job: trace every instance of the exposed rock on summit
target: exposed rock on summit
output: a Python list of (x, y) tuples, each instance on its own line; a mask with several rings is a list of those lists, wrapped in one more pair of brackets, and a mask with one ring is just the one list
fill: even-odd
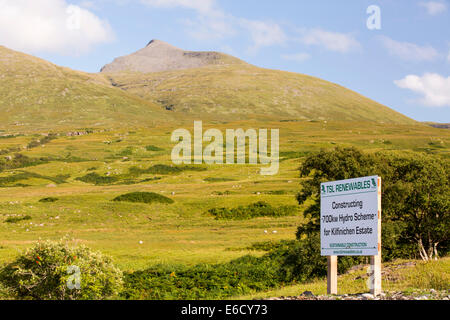
[(151, 40), (146, 47), (136, 52), (129, 55), (117, 58), (111, 63), (104, 66), (100, 71), (106, 73), (126, 71), (147, 73), (187, 69), (203, 67), (209, 65), (222, 64), (220, 65), (229, 64), (243, 63), (241, 60), (222, 53), (214, 52), (204, 52), (186, 51), (159, 40)]

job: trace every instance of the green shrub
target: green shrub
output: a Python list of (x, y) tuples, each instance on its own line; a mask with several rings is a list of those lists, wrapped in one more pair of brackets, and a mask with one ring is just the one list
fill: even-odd
[(234, 193), (233, 192), (228, 190), (223, 192), (221, 191), (215, 191), (211, 194), (222, 196), (226, 195), (230, 195)]
[(144, 179), (142, 180), (137, 182), (137, 183), (141, 183), (150, 182), (157, 181), (163, 179), (160, 177), (152, 177), (154, 178), (150, 178)]
[[(282, 243), (279, 247), (275, 249), (268, 254), (272, 259), (277, 258), (281, 258), (280, 267), (280, 277), (286, 282), (306, 282), (316, 278), (324, 277), (327, 273), (327, 257), (321, 256), (320, 239), (320, 234), (313, 234), (305, 239)], [(342, 274), (348, 270), (351, 266), (359, 264), (362, 262), (363, 257), (339, 257), (338, 272)]]
[(121, 201), (139, 203), (148, 203), (146, 204), (155, 203), (171, 204), (175, 202), (171, 199), (167, 197), (151, 192), (133, 192), (116, 197), (113, 201)]
[(164, 149), (151, 145), (147, 146), (146, 145), (146, 150), (149, 151), (157, 152), (158, 151), (164, 151)]
[(31, 216), (27, 215), (28, 216), (18, 217), (10, 217), (5, 220), (6, 223), (17, 223), (22, 221), (31, 220), (32, 218)]
[(158, 164), (146, 169), (142, 169), (137, 167), (133, 167), (129, 168), (129, 175), (132, 176), (136, 177), (143, 174), (158, 174), (162, 175), (177, 174), (181, 173), (184, 171), (206, 171), (207, 169), (203, 167), (191, 166), (171, 166), (160, 164)]
[(43, 157), (39, 158), (31, 158), (26, 156), (19, 153), (16, 153), (12, 159), (10, 160), (1, 160), (0, 163), (0, 172), (6, 170), (21, 168), (29, 167), (47, 163), (51, 160)]
[(180, 173), (184, 171), (206, 171), (207, 169), (203, 167), (193, 166), (170, 166), (161, 164), (157, 164), (147, 169), (145, 173), (156, 174), (176, 174)]
[[(98, 252), (94, 252), (85, 246), (71, 247), (62, 241), (56, 242), (45, 241), (47, 242), (39, 242), (23, 253), (13, 262), (4, 267), (0, 272), (0, 281), (2, 285), (9, 289), (16, 298), (23, 299), (55, 300), (98, 299), (104, 299), (117, 296), (122, 288), (122, 272), (114, 266), (110, 258), (105, 256)], [(80, 279), (78, 287), (74, 278), (75, 274), (69, 268), (75, 266), (74, 270), (79, 270)], [(69, 284), (73, 285), (71, 291)]]
[(280, 282), (278, 278), (278, 267), (275, 261), (265, 258), (246, 256), (228, 263), (213, 265), (198, 265), (191, 267), (183, 266), (159, 265), (144, 271), (125, 274), (125, 287), (122, 296), (127, 299), (171, 300), (175, 299), (186, 300), (209, 299), (219, 299), (248, 293), (252, 291), (266, 290), (275, 286)]
[(209, 178), (205, 178), (204, 181), (209, 182), (227, 182), (236, 181), (235, 179), (229, 178), (212, 177), (207, 177)]
[(265, 241), (253, 243), (253, 244), (245, 248), (247, 250), (264, 251), (268, 252), (273, 250), (278, 249), (284, 246), (292, 244), (292, 241), (288, 240), (275, 241), (269, 240), (270, 241)]
[(9, 135), (4, 135), (0, 136), (0, 139), (9, 139), (18, 137), (25, 136), (22, 134), (7, 134)]
[(285, 152), (280, 152), (280, 155), (281, 161), (285, 161), (286, 160), (302, 158), (308, 155), (310, 153), (308, 152), (300, 152), (292, 151), (289, 151)]
[(65, 180), (69, 177), (71, 176), (69, 175), (59, 175), (55, 177), (45, 176), (35, 173), (23, 171), (20, 173), (5, 177), (0, 177), (0, 185), (6, 185), (14, 183), (22, 180), (26, 180), (32, 178), (45, 179), (53, 182), (57, 184), (62, 184), (66, 182)]
[(13, 300), (14, 298), (13, 294), (10, 289), (5, 287), (0, 283), (0, 300)]
[(275, 217), (290, 216), (298, 214), (298, 206), (282, 206), (276, 208), (265, 202), (261, 201), (247, 206), (246, 207), (242, 206), (235, 208), (230, 209), (226, 208), (213, 208), (207, 211), (209, 214), (214, 216), (218, 220), (243, 220), (255, 218), (260, 217)]
[[(269, 195), (284, 195), (288, 194), (288, 192), (284, 190), (275, 190), (271, 191), (259, 192), (261, 193)], [(255, 194), (258, 194), (258, 192), (255, 192)]]
[(47, 198), (43, 198), (39, 200), (39, 202), (46, 203), (50, 203), (58, 201), (60, 199), (53, 197), (45, 197)]
[(41, 138), (38, 140), (34, 140), (30, 142), (27, 146), (28, 149), (34, 148), (38, 146), (43, 145), (55, 139), (57, 139), (57, 135), (52, 133), (47, 136), (45, 136)]
[(105, 185), (113, 183), (118, 181), (119, 179), (118, 177), (114, 176), (101, 176), (98, 174), (94, 172), (93, 172), (81, 177), (79, 177), (74, 180), (76, 180), (88, 183), (99, 185)]
[[(148, 299), (152, 300), (171, 299), (191, 300), (202, 299), (222, 299), (280, 287), (290, 284), (309, 281), (315, 278), (325, 276), (327, 271), (327, 258), (320, 256), (320, 242), (318, 238), (301, 240), (283, 241), (275, 245), (270, 252), (261, 257), (245, 256), (226, 263), (211, 265), (203, 264), (194, 266), (166, 265), (158, 265), (146, 270), (124, 274), (124, 289), (122, 296), (127, 299)], [(359, 262), (358, 258), (348, 257), (339, 259), (339, 272), (344, 272), (351, 266)]]
[(131, 156), (133, 153), (133, 149), (132, 147), (128, 147), (126, 148), (117, 154), (119, 155), (117, 156)]

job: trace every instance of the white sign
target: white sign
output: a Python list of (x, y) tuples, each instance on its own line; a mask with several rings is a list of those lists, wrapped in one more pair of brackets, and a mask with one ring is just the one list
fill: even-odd
[(321, 218), (320, 227), (321, 237), (321, 256), (375, 256), (379, 254), (380, 246), (379, 230), (381, 226), (381, 183), (381, 179), (377, 176), (366, 177), (340, 181), (329, 182), (321, 184)]

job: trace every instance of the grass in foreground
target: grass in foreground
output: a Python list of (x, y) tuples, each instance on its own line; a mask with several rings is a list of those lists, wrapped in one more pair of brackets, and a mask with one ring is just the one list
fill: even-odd
[[(450, 290), (450, 257), (446, 257), (436, 261), (431, 261), (426, 263), (422, 261), (399, 260), (392, 262), (383, 264), (383, 274), (382, 287), (384, 292), (397, 291), (409, 293), (427, 291), (431, 289), (440, 290)], [(282, 288), (240, 296), (231, 297), (231, 299), (243, 300), (260, 299), (275, 297), (300, 296), (304, 291), (309, 291), (316, 295), (327, 295), (327, 279), (313, 279), (310, 283), (287, 286)], [(345, 274), (338, 277), (338, 294), (354, 294), (368, 292), (367, 281), (368, 277), (367, 272), (368, 265), (356, 271), (350, 271)]]

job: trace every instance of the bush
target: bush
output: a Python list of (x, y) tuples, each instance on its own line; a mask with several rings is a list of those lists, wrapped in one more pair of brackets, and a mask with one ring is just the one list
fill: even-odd
[(298, 206), (283, 206), (276, 208), (265, 202), (261, 201), (250, 205), (246, 207), (242, 206), (235, 208), (230, 209), (226, 208), (213, 208), (207, 211), (208, 213), (214, 216), (218, 220), (243, 220), (255, 218), (260, 217), (277, 217), (297, 215), (298, 211)]
[(273, 191), (268, 191), (264, 192), (265, 194), (272, 195), (284, 195), (288, 194), (288, 192), (284, 190), (275, 190)]
[(76, 178), (75, 180), (81, 181), (87, 183), (91, 183), (97, 185), (105, 185), (113, 183), (119, 181), (118, 177), (114, 176), (110, 177), (106, 176), (101, 176), (94, 172), (86, 175), (85, 176)]
[(171, 166), (160, 164), (158, 164), (151, 167), (145, 171), (145, 173), (156, 174), (163, 174), (161, 175), (170, 174), (176, 174), (180, 173), (184, 171), (206, 171), (207, 169), (203, 167), (191, 166)]
[(30, 142), (27, 146), (28, 149), (31, 149), (41, 145), (43, 145), (55, 139), (57, 139), (57, 135), (52, 133), (38, 140), (34, 140)]
[[(23, 299), (56, 300), (71, 300), (104, 299), (117, 296), (122, 288), (123, 284), (121, 271), (114, 266), (110, 258), (105, 256), (98, 252), (94, 252), (85, 246), (73, 247), (62, 241), (56, 242), (39, 242), (33, 247), (24, 252), (13, 262), (4, 267), (0, 272), (0, 281), (16, 298)], [(79, 288), (76, 286), (69, 290), (69, 284), (76, 285), (74, 279), (74, 273), (69, 272), (72, 266), (79, 268), (80, 274)]]
[[(269, 255), (272, 259), (276, 258), (281, 259), (280, 271), (280, 275), (285, 282), (300, 282), (300, 283), (312, 280), (312, 279), (326, 276), (327, 272), (327, 259), (325, 256), (321, 256), (320, 243), (320, 234), (313, 234), (304, 239), (288, 242), (285, 243), (269, 253)], [(349, 268), (362, 262), (365, 257), (339, 257), (338, 270), (340, 274), (345, 273)]]
[(59, 175), (55, 177), (45, 176), (35, 173), (23, 171), (19, 173), (9, 176), (4, 177), (0, 177), (0, 186), (7, 186), (13, 183), (23, 180), (31, 179), (32, 178), (36, 178), (45, 179), (53, 182), (57, 184), (62, 184), (66, 182), (65, 180), (71, 176), (65, 175)]
[(60, 199), (53, 197), (45, 197), (47, 198), (43, 198), (39, 200), (39, 202), (44, 203), (50, 203), (58, 201)]
[[(225, 263), (213, 265), (180, 266), (162, 265), (155, 266), (147, 270), (129, 273), (124, 276), (125, 286), (122, 296), (127, 299), (149, 299), (153, 300), (170, 299), (192, 300), (201, 299), (222, 299), (280, 287), (290, 284), (309, 281), (314, 278), (325, 276), (327, 271), (327, 258), (320, 256), (320, 241), (316, 238), (302, 240), (282, 241), (273, 245), (273, 249), (262, 257), (246, 256)], [(346, 257), (339, 260), (339, 272), (344, 272), (350, 267), (359, 262), (360, 258)]]
[(5, 160), (1, 160), (0, 163), (0, 172), (7, 170), (22, 168), (40, 165), (41, 164), (45, 164), (49, 162), (50, 160), (51, 159), (42, 157), (38, 158), (30, 158), (26, 156), (19, 153), (16, 153), (12, 159), (7, 161)]
[(156, 146), (150, 145), (148, 146), (146, 146), (146, 150), (149, 151), (157, 152), (158, 151), (163, 151), (165, 150)]
[(146, 204), (155, 203), (171, 204), (175, 202), (171, 199), (167, 197), (151, 192), (133, 192), (116, 197), (113, 201), (120, 201), (140, 203), (148, 203)]
[(174, 300), (219, 299), (248, 293), (252, 291), (261, 291), (277, 286), (280, 282), (278, 278), (278, 265), (270, 259), (246, 256), (227, 263), (212, 265), (203, 264), (190, 267), (184, 266), (159, 265), (144, 271), (125, 274), (125, 287), (122, 296), (127, 299)]
[(245, 250), (264, 251), (268, 252), (271, 251), (282, 248), (282, 247), (291, 245), (293, 241), (289, 240), (284, 240), (278, 241), (268, 240), (270, 241), (266, 241), (258, 242), (254, 243), (249, 246), (244, 248)]
[(235, 179), (229, 178), (212, 177), (209, 177), (204, 179), (205, 182), (227, 182), (236, 181)]
[(10, 217), (5, 220), (6, 223), (15, 223), (23, 221), (30, 220), (32, 219), (31, 216), (27, 215), (28, 216), (18, 217)]
[(128, 147), (126, 148), (117, 154), (119, 155), (117, 156), (131, 156), (133, 153), (133, 149), (132, 147)]
[(191, 166), (171, 166), (160, 164), (158, 164), (153, 166), (146, 169), (142, 169), (137, 167), (133, 167), (129, 168), (129, 175), (135, 177), (145, 174), (156, 174), (163, 175), (178, 174), (184, 171), (206, 171), (207, 169), (203, 167)]

